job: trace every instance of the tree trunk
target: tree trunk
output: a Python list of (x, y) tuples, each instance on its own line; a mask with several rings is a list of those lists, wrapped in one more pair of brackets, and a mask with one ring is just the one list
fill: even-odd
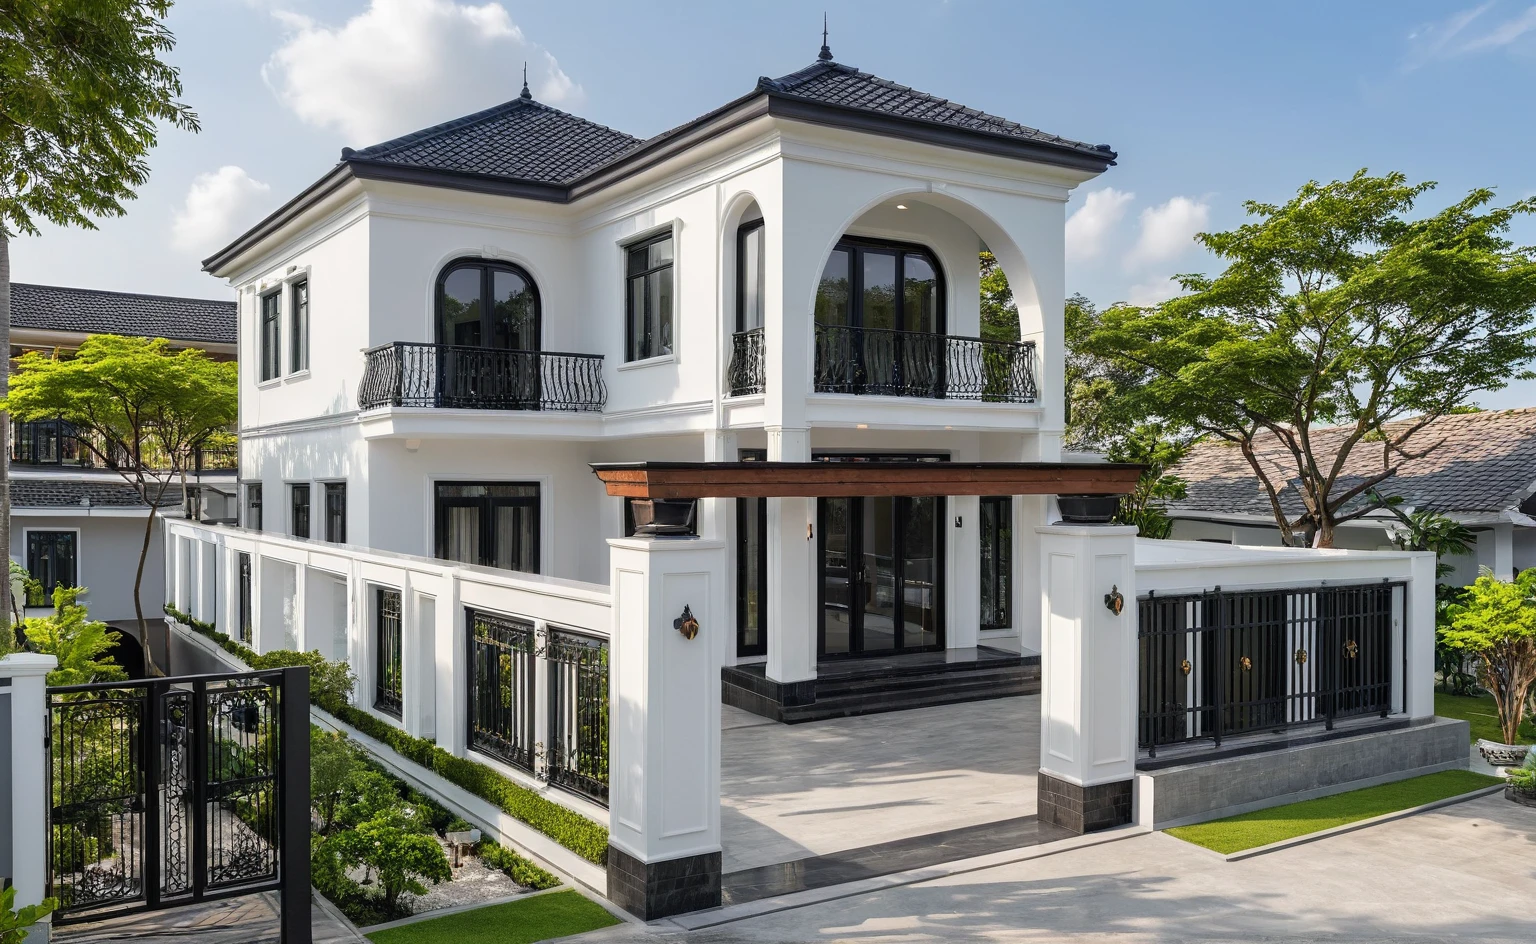
[[(7, 566), (4, 580), (0, 582), (0, 612), (6, 613), (8, 623), (13, 610), (9, 564), (11, 549), (11, 500), (9, 484), (10, 424), (8, 413), (0, 410), (0, 545), (6, 550)], [(9, 246), (7, 234), (0, 228), (0, 345), (3, 349), (3, 358), (0, 362), (0, 394), (9, 390), (11, 302)]]

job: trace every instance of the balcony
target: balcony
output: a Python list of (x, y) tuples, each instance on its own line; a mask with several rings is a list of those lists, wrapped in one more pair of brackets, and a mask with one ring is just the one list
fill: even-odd
[(817, 392), (973, 401), (992, 403), (1034, 403), (1038, 397), (1032, 342), (1012, 342), (896, 330), (817, 324), (815, 340), (814, 385)]
[(367, 350), (365, 370), (357, 397), (361, 411), (384, 407), (420, 407), (458, 409), (601, 412), (606, 399), (601, 355), (496, 349), (412, 342), (394, 342)]
[[(114, 470), (135, 468), (135, 460), (122, 446), (105, 447), (100, 436), (78, 429), (70, 422), (60, 419), (13, 422), (11, 462), (15, 465)], [(217, 471), (232, 471), (238, 468), (239, 446), (233, 434), (219, 436), (194, 447), (186, 471), (195, 474)], [(152, 435), (147, 437), (140, 448), (144, 468), (159, 472), (170, 469), (172, 464)]]

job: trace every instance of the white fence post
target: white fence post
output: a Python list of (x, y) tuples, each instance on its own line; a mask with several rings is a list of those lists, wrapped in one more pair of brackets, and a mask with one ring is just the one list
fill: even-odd
[[(47, 736), (48, 730), (46, 674), (58, 665), (55, 656), (17, 652), (0, 660), (0, 682), (8, 685), (10, 702), (10, 781), (7, 785), (10, 805), (12, 861), (9, 865), (10, 880), (17, 891), (15, 903), (17, 908), (42, 902), (46, 889), (47, 825), (49, 817)], [(28, 940), (36, 939), (43, 944), (48, 940), (48, 928), (44, 926), (34, 930)]]

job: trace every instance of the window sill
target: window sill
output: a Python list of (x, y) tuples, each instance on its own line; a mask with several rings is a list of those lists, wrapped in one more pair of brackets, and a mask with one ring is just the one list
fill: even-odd
[(308, 379), (311, 374), (309, 367), (299, 371), (295, 371), (285, 375), (281, 379), (285, 382)]
[(280, 376), (264, 380), (258, 381), (256, 385), (256, 389), (260, 390), (277, 388), (282, 385), (284, 378)]
[(639, 360), (626, 362), (617, 366), (618, 371), (634, 370), (674, 363), (677, 361), (676, 352)]

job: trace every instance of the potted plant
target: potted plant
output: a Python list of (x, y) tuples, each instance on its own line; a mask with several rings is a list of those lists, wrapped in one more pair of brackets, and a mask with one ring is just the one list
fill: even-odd
[(1514, 581), (1502, 581), (1484, 571), (1459, 601), (1448, 609), (1446, 624), (1437, 631), (1444, 646), (1476, 658), (1479, 683), (1494, 696), (1503, 742), (1479, 741), (1479, 750), (1490, 765), (1514, 767), (1523, 762), (1531, 746), (1516, 743), (1529, 691), (1536, 682), (1536, 569), (1523, 571)]
[(1507, 782), (1505, 794), (1508, 799), (1529, 807), (1536, 807), (1536, 751), (1532, 751), (1527, 754), (1524, 765), (1507, 771)]

